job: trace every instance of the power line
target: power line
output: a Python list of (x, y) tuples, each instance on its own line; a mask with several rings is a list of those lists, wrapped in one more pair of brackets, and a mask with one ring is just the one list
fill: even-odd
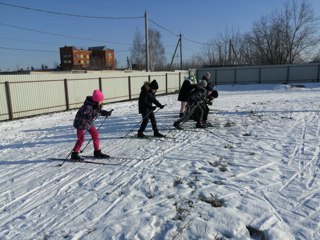
[(57, 51), (44, 50), (30, 49), (19, 48), (15, 48), (1, 47), (0, 45), (0, 49), (10, 50), (25, 51), (34, 52), (38, 52), (53, 53), (57, 53)]
[(149, 18), (148, 19), (148, 20), (157, 26), (168, 32), (177, 37), (179, 37), (179, 34), (177, 34), (171, 31), (157, 23)]
[(113, 42), (109, 42), (101, 40), (97, 40), (88, 38), (73, 36), (63, 34), (55, 33), (46, 32), (46, 31), (37, 30), (29, 28), (21, 27), (13, 25), (5, 24), (0, 22), (0, 25), (13, 28), (20, 29), (28, 31), (30, 31), (45, 34), (57, 36), (67, 38), (71, 38), (83, 40), (87, 40), (91, 41), (100, 42), (111, 44), (120, 45), (128, 45), (132, 46), (134, 44), (125, 43)]
[(3, 5), (16, 8), (27, 10), (34, 11), (51, 14), (60, 15), (71, 17), (85, 18), (98, 19), (105, 19), (120, 20), (131, 19), (135, 19), (144, 18), (143, 16), (127, 17), (117, 17), (99, 16), (92, 16), (76, 14), (67, 13), (51, 11), (39, 9), (22, 6), (6, 3), (0, 2), (0, 5)]

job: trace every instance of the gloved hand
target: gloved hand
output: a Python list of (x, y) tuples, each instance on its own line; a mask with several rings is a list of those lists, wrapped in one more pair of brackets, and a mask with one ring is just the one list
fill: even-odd
[(157, 107), (156, 106), (152, 106), (152, 110), (154, 111)]
[(166, 106), (164, 105), (162, 105), (161, 104), (160, 109), (162, 109)]
[(100, 111), (101, 116), (111, 116), (113, 109), (109, 111), (103, 110)]

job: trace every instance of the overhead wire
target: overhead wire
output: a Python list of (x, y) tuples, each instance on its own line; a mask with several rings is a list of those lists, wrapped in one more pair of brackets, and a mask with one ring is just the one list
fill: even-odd
[(57, 33), (53, 33), (45, 31), (22, 27), (17, 26), (3, 23), (0, 22), (0, 25), (13, 28), (20, 29), (28, 31), (30, 31), (45, 34), (62, 37), (68, 38), (72, 38), (82, 40), (87, 40), (91, 41), (107, 43), (111, 44), (120, 45), (127, 45), (132, 46), (133, 44), (126, 43), (112, 42), (87, 38), (74, 36)]
[(135, 19), (144, 18), (143, 16), (139, 16), (123, 17), (118, 17), (100, 16), (92, 16), (76, 14), (67, 13), (52, 11), (34, 8), (12, 4), (0, 2), (0, 5), (2, 5), (17, 8), (27, 10), (34, 11), (51, 14), (60, 15), (71, 17), (85, 18), (98, 19), (105, 19), (120, 20), (131, 19)]
[(0, 49), (11, 50), (26, 51), (34, 52), (38, 52), (53, 53), (57, 53), (57, 51), (45, 50), (32, 49), (18, 48), (12, 48), (4, 47), (0, 46)]

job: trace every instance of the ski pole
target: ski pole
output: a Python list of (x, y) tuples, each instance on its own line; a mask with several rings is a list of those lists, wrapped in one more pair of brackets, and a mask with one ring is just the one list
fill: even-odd
[[(62, 163), (57, 165), (57, 167), (59, 167), (63, 166), (65, 162), (69, 157), (72, 153), (73, 151), (73, 149), (72, 149), (67, 156), (63, 161)], [(108, 116), (106, 116), (106, 117), (102, 123), (99, 127), (98, 130), (99, 130), (102, 125)], [(90, 140), (85, 147), (87, 147), (87, 146), (92, 139), (92, 137)], [(84, 135), (86, 134), (88, 130), (86, 130), (84, 134)], [(80, 152), (82, 153), (84, 149)], [(112, 112), (114, 109), (111, 110), (111, 111)], [(97, 118), (93, 119), (96, 120), (96, 119)]]
[[(72, 153), (73, 151), (73, 149), (72, 149), (67, 156), (63, 161), (62, 163), (57, 165), (57, 167), (59, 167), (63, 166), (66, 161)], [(88, 130), (86, 130), (84, 134), (85, 135), (86, 134)]]
[[(142, 121), (146, 119), (153, 111), (152, 110), (143, 118), (142, 119), (138, 124), (137, 124), (126, 134), (122, 137), (120, 138), (125, 138), (126, 137), (135, 129), (140, 125)], [(154, 113), (158, 112), (160, 109), (159, 107), (155, 112), (154, 110)]]
[[(89, 144), (91, 142), (92, 138), (91, 136), (91, 138), (86, 145), (80, 152), (83, 153), (83, 152)], [(97, 131), (99, 131), (99, 130), (105, 121), (109, 116), (106, 116), (105, 118), (98, 128)], [(114, 109), (111, 109), (110, 112), (111, 113)]]

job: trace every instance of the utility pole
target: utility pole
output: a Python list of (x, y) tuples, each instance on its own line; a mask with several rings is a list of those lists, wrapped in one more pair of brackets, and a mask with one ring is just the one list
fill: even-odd
[(146, 10), (145, 13), (145, 45), (146, 61), (146, 71), (149, 72), (149, 47), (148, 32), (148, 14)]
[(182, 70), (182, 34), (178, 35), (180, 36), (179, 40), (180, 44), (180, 70)]

